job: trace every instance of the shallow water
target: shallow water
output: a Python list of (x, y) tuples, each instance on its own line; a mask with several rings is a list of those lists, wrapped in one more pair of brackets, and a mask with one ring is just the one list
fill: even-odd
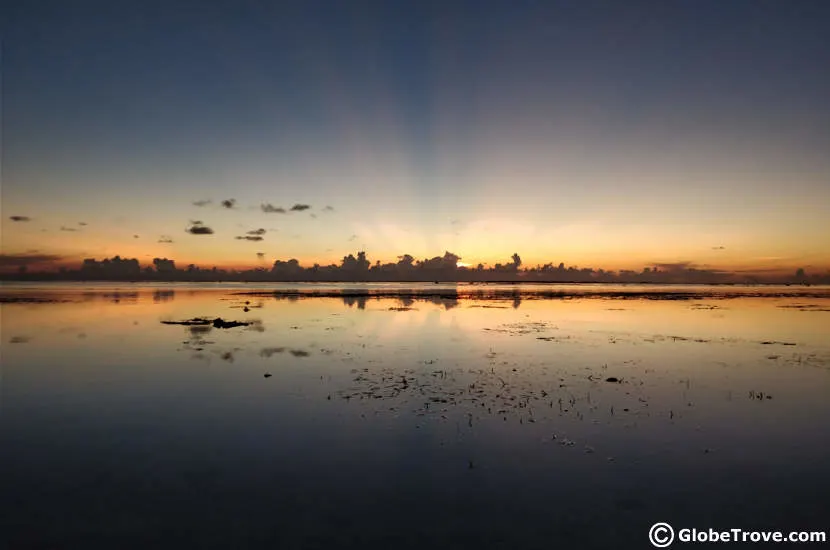
[[(583, 285), (226, 285), (122, 285), (7, 286), (2, 287), (2, 414), (0, 418), (0, 530), (10, 547), (364, 547), (543, 548), (558, 547), (648, 547), (647, 529), (658, 520), (693, 528), (824, 529), (830, 488), (830, 289), (811, 287), (610, 287)], [(251, 323), (233, 328), (162, 323), (215, 317)]]

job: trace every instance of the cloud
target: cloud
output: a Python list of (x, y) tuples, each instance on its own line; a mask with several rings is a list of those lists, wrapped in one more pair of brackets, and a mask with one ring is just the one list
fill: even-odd
[(334, 212), (335, 210), (332, 206), (328, 205), (326, 205), (323, 209), (324, 212)]
[(159, 236), (158, 243), (167, 244), (171, 244), (174, 242), (172, 238), (171, 237), (166, 235)]
[(730, 272), (717, 269), (710, 269), (707, 264), (700, 265), (689, 261), (680, 261), (682, 262), (666, 263), (656, 263), (652, 266), (665, 272), (683, 274), (681, 273), (693, 271), (699, 273), (718, 274), (725, 274)]
[(78, 225), (81, 226), (86, 226), (89, 225), (85, 222), (78, 222)]
[(264, 260), (265, 256), (265, 253), (263, 252), (257, 252), (256, 255), (259, 260)]
[(26, 254), (0, 254), (0, 267), (16, 267), (31, 264), (35, 264), (47, 262), (52, 262), (62, 260), (62, 256), (50, 254), (28, 253)]
[(236, 200), (232, 198), (228, 199), (226, 199), (222, 201), (221, 202), (222, 207), (226, 208), (227, 209), (232, 209), (234, 208), (236, 204)]
[(692, 262), (686, 261), (681, 262), (667, 263), (657, 263), (653, 264), (653, 266), (666, 271), (676, 271), (685, 270), (693, 267)]
[(209, 205), (212, 204), (212, 200), (208, 199), (202, 199), (204, 200), (199, 200), (193, 201), (192, 205), (199, 207), (204, 207)]
[(31, 217), (25, 216), (14, 215), (9, 217), (9, 219), (15, 222), (26, 222), (31, 221)]
[(350, 242), (355, 240), (359, 237), (355, 234), (352, 234), (347, 240)]
[(716, 246), (712, 247), (712, 250), (725, 250), (726, 247), (724, 246)]
[(60, 231), (71, 232), (75, 232), (78, 230), (75, 228), (68, 227), (64, 226), (60, 226)]
[(263, 203), (260, 208), (263, 212), (268, 213), (278, 213), (283, 214), (287, 212), (284, 208), (275, 206), (269, 203)]
[(191, 221), (191, 226), (186, 229), (187, 232), (194, 235), (210, 235), (215, 232), (209, 227), (204, 225), (202, 221), (197, 220), (195, 221)]
[(295, 211), (298, 212), (307, 210), (311, 208), (311, 206), (307, 204), (299, 204), (299, 203), (293, 205), (290, 210), (293, 212)]
[(136, 239), (140, 238), (139, 235), (135, 234), (134, 233), (133, 238)]
[(244, 240), (256, 242), (265, 240), (262, 236), (268, 231), (263, 228), (259, 228), (253, 230), (247, 231), (245, 235), (234, 237), (238, 240)]

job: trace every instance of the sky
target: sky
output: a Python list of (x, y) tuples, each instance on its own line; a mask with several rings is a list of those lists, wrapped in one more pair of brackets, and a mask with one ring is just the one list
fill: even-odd
[(550, 262), (619, 270), (677, 261), (708, 268), (756, 271), (799, 268), (830, 269), (830, 3), (820, 0), (717, 0), (640, 2), (556, 1), (238, 1), (13, 2), (2, 18), (2, 254), (56, 259), (55, 264), (78, 265), (83, 257), (135, 257), (147, 265), (157, 256), (206, 266), (241, 267), (296, 257), (304, 265), (333, 263), (360, 249), (384, 263), (406, 253), (422, 259), (452, 251), (470, 264), (506, 262), (517, 251), (526, 266)]

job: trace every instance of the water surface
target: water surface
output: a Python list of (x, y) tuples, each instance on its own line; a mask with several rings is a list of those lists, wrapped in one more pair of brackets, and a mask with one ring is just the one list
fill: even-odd
[[(579, 285), (149, 285), (5, 285), (2, 290), (2, 414), (0, 418), (1, 530), (9, 547), (363, 547), (382, 544), (392, 547), (520, 548), (646, 546), (648, 527), (659, 520), (697, 528), (817, 529), (826, 524), (830, 453), (830, 289), (823, 287), (670, 287)], [(216, 317), (249, 324), (227, 329), (212, 326)], [(207, 318), (207, 324), (165, 324)]]

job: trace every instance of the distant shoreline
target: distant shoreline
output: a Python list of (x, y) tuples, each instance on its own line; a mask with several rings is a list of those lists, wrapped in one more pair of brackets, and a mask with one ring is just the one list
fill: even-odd
[[(773, 298), (830, 300), (830, 285), (807, 286), (762, 284), (750, 285), (725, 284), (561, 283), (458, 283), (346, 282), (342, 283), (300, 282), (263, 283), (221, 282), (205, 282), (191, 283), (178, 281), (174, 284), (122, 281), (19, 283), (4, 281), (0, 286), (0, 303), (51, 303), (103, 298), (122, 299), (137, 299), (142, 295), (157, 296), (159, 300), (172, 298), (178, 292), (217, 292), (243, 300), (256, 298), (292, 301), (310, 299), (330, 298), (364, 302), (370, 300), (429, 301), (437, 303), (447, 303), (459, 301), (514, 301), (587, 299), (672, 301), (721, 300), (747, 298)], [(815, 310), (808, 306), (785, 306), (802, 307), (806, 310)], [(823, 305), (815, 311), (827, 311)]]
[(718, 287), (830, 287), (830, 282), (813, 283), (779, 282), (702, 282), (616, 281), (590, 281), (568, 280), (555, 281), (535, 280), (495, 280), (481, 281), (459, 280), (426, 280), (422, 279), (402, 280), (311, 280), (305, 279), (289, 280), (245, 280), (229, 278), (225, 279), (168, 279), (164, 278), (126, 279), (103, 278), (99, 279), (63, 279), (55, 277), (31, 278), (4, 278), (0, 275), (0, 284), (13, 284), (48, 283), (57, 285), (64, 284), (152, 284), (156, 283), (167, 284), (240, 284), (249, 285), (264, 284), (273, 285), (286, 284), (331, 285), (361, 284), (365, 285), (380, 284), (393, 284), (404, 285), (409, 284), (426, 285), (430, 284), (449, 285), (489, 286), (498, 285), (523, 286), (537, 285), (622, 286), (695, 286)]

